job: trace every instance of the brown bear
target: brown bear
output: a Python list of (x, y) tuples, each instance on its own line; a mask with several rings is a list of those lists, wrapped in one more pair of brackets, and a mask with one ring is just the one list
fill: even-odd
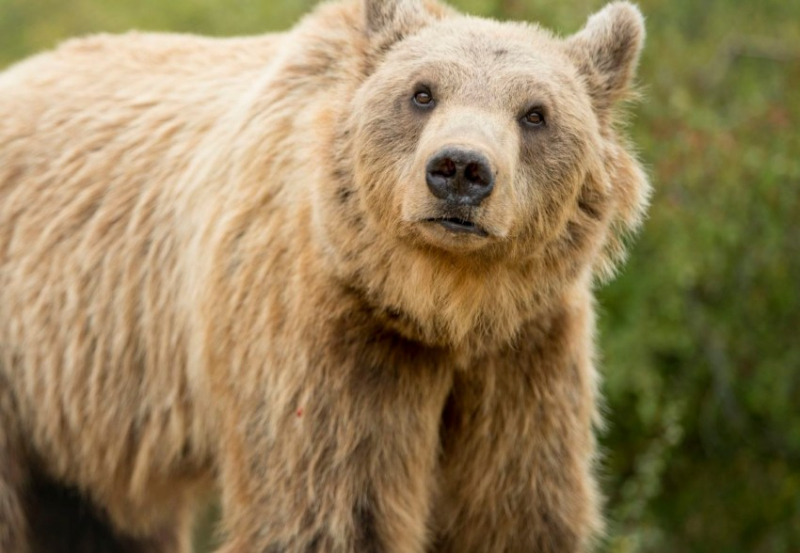
[(3, 553), (74, 552), (188, 552), (194, 508), (216, 489), (222, 497), (221, 552), (571, 552), (589, 549), (602, 526), (593, 466), (598, 380), (593, 361), (593, 283), (622, 257), (621, 235), (639, 224), (649, 184), (615, 126), (617, 105), (628, 96), (644, 33), (640, 11), (624, 1), (606, 6), (575, 35), (562, 39), (534, 25), (467, 17), (431, 0), (345, 0), (321, 6), (290, 32), (235, 40), (152, 34), (89, 37), (25, 61), (0, 74), (0, 549)]

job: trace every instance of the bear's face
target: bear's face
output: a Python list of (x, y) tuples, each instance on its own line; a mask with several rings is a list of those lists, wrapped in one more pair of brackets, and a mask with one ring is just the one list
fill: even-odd
[[(613, 4), (595, 17), (583, 32), (565, 41), (536, 26), (453, 15), (435, 19), (415, 0), (374, 0), (366, 2), (367, 17), (374, 16), (377, 38), (393, 37), (381, 47), (387, 51), (358, 92), (354, 105), (356, 172), (367, 210), (379, 229), (409, 243), (460, 254), (511, 252), (522, 257), (533, 256), (562, 235), (579, 208), (582, 189), (592, 179), (596, 197), (607, 196), (614, 176), (604, 166), (604, 119), (615, 101), (626, 92), (641, 43), (641, 15), (629, 4)], [(600, 220), (613, 218), (598, 205), (594, 213)]]
[(586, 161), (598, 144), (598, 125), (589, 95), (572, 61), (554, 38), (536, 27), (460, 17), (433, 23), (395, 46), (362, 88), (358, 113), (371, 114), (360, 123), (357, 146), (368, 210), (382, 219), (378, 225), (405, 240), (465, 254), (488, 248), (493, 250), (509, 242), (535, 251), (563, 229), (587, 170)]

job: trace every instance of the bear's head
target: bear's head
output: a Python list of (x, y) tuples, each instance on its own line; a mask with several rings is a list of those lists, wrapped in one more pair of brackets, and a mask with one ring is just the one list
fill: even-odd
[(354, 221), (348, 233), (336, 219), (341, 275), (408, 332), (432, 342), (454, 344), (473, 335), (507, 337), (528, 317), (554, 300), (572, 283), (590, 279), (593, 273), (608, 274), (622, 253), (621, 236), (639, 224), (650, 189), (641, 168), (617, 134), (614, 117), (617, 106), (630, 95), (631, 82), (644, 38), (643, 18), (637, 8), (626, 2), (613, 3), (589, 19), (583, 31), (563, 39), (535, 25), (466, 17), (424, 0), (362, 0), (365, 75), (354, 92), (341, 133), (347, 168), (338, 172), (352, 181), (355, 200), (346, 207), (345, 221)]

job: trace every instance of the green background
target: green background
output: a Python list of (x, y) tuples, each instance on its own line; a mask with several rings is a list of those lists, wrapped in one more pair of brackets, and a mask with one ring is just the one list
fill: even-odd
[[(612, 552), (800, 552), (800, 177), (800, 2), (792, 0), (733, 1), (643, 0), (639, 3), (647, 18), (648, 37), (639, 74), (643, 100), (632, 107), (630, 130), (656, 187), (649, 218), (618, 278), (599, 293), (601, 349), (607, 424), (601, 438), (604, 451), (603, 486), (609, 499), (610, 531), (603, 549)], [(316, 2), (305, 0), (0, 0), (0, 64), (6, 64), (72, 35), (134, 28), (216, 34), (250, 34), (287, 28)], [(470, 13), (504, 19), (536, 20), (565, 34), (576, 31), (590, 13), (602, 7), (602, 0), (461, 0), (453, 3)]]

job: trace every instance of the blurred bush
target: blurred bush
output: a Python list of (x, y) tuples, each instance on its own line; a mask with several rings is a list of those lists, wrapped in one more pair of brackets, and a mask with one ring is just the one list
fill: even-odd
[[(618, 279), (600, 291), (602, 365), (608, 424), (602, 438), (605, 454), (603, 483), (609, 499), (610, 535), (604, 547), (610, 552), (800, 552), (800, 152), (800, 3), (780, 0), (740, 1), (640, 0), (650, 33), (639, 73), (644, 99), (632, 108), (631, 132), (656, 186), (651, 215)], [(7, 63), (76, 34), (134, 28), (215, 34), (250, 34), (288, 27), (315, 2), (307, 0), (0, 0), (0, 63)], [(602, 6), (602, 0), (460, 0), (453, 3), (471, 13), (500, 18), (534, 20), (567, 33), (579, 29), (588, 14)]]

